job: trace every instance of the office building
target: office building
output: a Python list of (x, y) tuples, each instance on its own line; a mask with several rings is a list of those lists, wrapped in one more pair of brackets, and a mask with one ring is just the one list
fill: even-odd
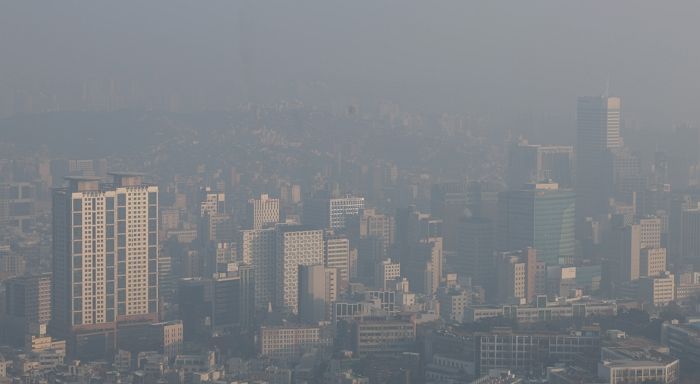
[(613, 247), (613, 257), (619, 257), (617, 265), (619, 269), (617, 276), (618, 281), (623, 282), (628, 282), (637, 280), (640, 276), (641, 230), (641, 226), (637, 224), (633, 224), (618, 228), (613, 229), (613, 233), (612, 237), (614, 242)]
[(507, 168), (506, 173), (506, 182), (509, 189), (519, 189), (528, 184), (549, 180), (557, 183), (561, 186), (567, 188), (573, 187), (573, 174), (574, 154), (573, 147), (569, 146), (550, 146), (529, 144), (526, 140), (520, 139), (517, 144), (512, 146), (509, 151)]
[(409, 253), (403, 256), (400, 263), (401, 267), (401, 276), (407, 277), (414, 292), (429, 295), (435, 294), (442, 279), (443, 267), (443, 258), (442, 237), (426, 237), (414, 243), (409, 249)]
[(250, 331), (254, 324), (255, 308), (254, 288), (255, 286), (253, 268), (243, 264), (235, 271), (217, 274), (210, 278), (191, 278), (181, 279), (178, 283), (178, 296), (177, 301), (180, 311), (179, 316), (183, 324), (183, 333), (185, 341), (193, 341), (201, 334), (213, 331), (229, 331), (233, 330)]
[(5, 288), (5, 315), (20, 319), (27, 324), (48, 324), (51, 318), (51, 273), (42, 273), (44, 274), (15, 277), (4, 282)]
[[(544, 321), (570, 319), (581, 319), (593, 316), (615, 316), (617, 313), (617, 306), (615, 302), (597, 301), (576, 301), (568, 303), (550, 303), (546, 302), (546, 296), (537, 297), (538, 305), (520, 305), (488, 306), (484, 305), (478, 306), (470, 306), (465, 309), (464, 322), (476, 322), (485, 319), (497, 317), (502, 317), (514, 320), (520, 323), (534, 323)], [(544, 304), (540, 302), (544, 300)]]
[(276, 307), (286, 313), (298, 314), (298, 267), (304, 265), (311, 265), (324, 264), (324, 251), (323, 230), (314, 230), (299, 226), (278, 225), (276, 231), (276, 262), (275, 269), (276, 273), (275, 290)]
[(56, 334), (66, 336), (84, 331), (91, 332), (113, 329), (116, 321), (155, 321), (158, 317), (158, 186), (143, 184), (141, 174), (113, 173), (114, 184), (99, 184), (97, 179), (85, 178), (69, 178), (69, 187), (53, 190), (53, 247), (52, 328)]
[(364, 198), (349, 195), (341, 198), (332, 198), (318, 197), (305, 201), (303, 223), (308, 226), (318, 229), (324, 229), (341, 230), (346, 228), (346, 217), (350, 216), (359, 215), (364, 208)]
[(28, 233), (34, 224), (35, 219), (36, 187), (33, 183), (27, 182), (9, 182), (7, 183), (0, 183), (0, 229), (6, 230), (11, 229), (23, 233)]
[(637, 198), (642, 195), (646, 188), (647, 181), (645, 176), (642, 171), (640, 158), (633, 154), (627, 147), (622, 147), (611, 150), (612, 167), (613, 175), (613, 196), (615, 200), (630, 204), (635, 203)]
[(384, 241), (382, 238), (374, 236), (370, 236), (368, 237), (360, 238), (357, 246), (356, 275), (353, 280), (364, 284), (370, 286), (374, 285), (375, 269), (376, 265), (387, 258), (387, 254)]
[(401, 269), (400, 263), (394, 262), (390, 259), (386, 259), (377, 264), (375, 270), (375, 288), (381, 290), (386, 290), (391, 284), (395, 280), (400, 277), (400, 273)]
[(340, 287), (346, 287), (349, 282), (350, 256), (350, 243), (349, 239), (343, 236), (333, 234), (326, 231), (324, 244), (325, 250), (324, 254), (325, 266), (329, 268), (335, 268), (338, 272), (338, 278)]
[(587, 329), (565, 333), (546, 332), (536, 333), (521, 333), (507, 329), (499, 329), (491, 332), (475, 334), (475, 368), (477, 375), (485, 374), (492, 370), (509, 370), (516, 373), (541, 372), (548, 366), (554, 363), (561, 363), (570, 364), (585, 361), (596, 361), (600, 352), (600, 335), (598, 330), (592, 329)]
[(267, 309), (269, 304), (274, 302), (274, 298), (276, 283), (275, 266), (276, 268), (275, 255), (275, 250), (276, 232), (274, 228), (267, 228), (263, 229), (247, 230), (240, 231), (239, 241), (237, 242), (238, 248), (238, 255), (244, 263), (252, 266), (255, 280), (255, 299), (256, 307), (262, 309)]
[(472, 286), (480, 286), (486, 290), (487, 295), (492, 293), (495, 289), (496, 272), (495, 267), (493, 232), (493, 227), (492, 223), (489, 219), (476, 217), (466, 217), (459, 224), (459, 239), (458, 250), (455, 257), (447, 259), (447, 269), (451, 272), (456, 273), (462, 278), (467, 278), (471, 280)]
[(266, 357), (283, 360), (291, 360), (298, 359), (306, 351), (313, 348), (322, 348), (330, 345), (331, 339), (326, 336), (324, 331), (320, 327), (314, 326), (285, 326), (267, 327), (265, 326), (260, 328), (260, 354)]
[(129, 352), (133, 355), (143, 352), (152, 351), (156, 351), (173, 360), (177, 355), (182, 353), (183, 342), (184, 340), (183, 323), (179, 320), (147, 324), (125, 324), (119, 327), (117, 331), (117, 346), (119, 350)]
[(183, 326), (183, 337), (185, 341), (195, 341), (199, 335), (209, 331), (209, 327), (211, 323), (212, 309), (212, 285), (210, 279), (203, 279), (199, 278), (185, 278), (178, 281), (177, 297), (177, 301), (180, 313), (178, 317), (182, 320)]
[[(200, 197), (199, 212), (200, 216), (197, 231), (198, 240), (200, 244), (200, 252), (205, 255), (209, 246), (209, 242), (224, 241), (233, 241), (233, 229), (231, 217), (227, 214), (225, 194), (221, 193), (213, 192), (210, 187), (205, 187), (200, 192)], [(204, 268), (207, 275), (216, 272), (216, 267), (215, 262), (210, 257), (205, 259)]]
[(354, 322), (352, 326), (353, 344), (353, 351), (360, 356), (375, 353), (398, 353), (412, 350), (416, 337), (416, 326), (412, 321), (407, 320), (363, 319)]
[(648, 248), (654, 249), (662, 247), (661, 246), (662, 220), (657, 217), (646, 217), (638, 220), (638, 223), (640, 227), (640, 249)]
[(503, 251), (507, 251), (531, 247), (536, 249), (538, 260), (550, 265), (561, 264), (572, 264), (575, 253), (575, 194), (569, 190), (560, 189), (556, 183), (540, 183), (529, 185), (523, 189), (503, 192), (499, 196), (499, 223), (498, 230), (500, 235), (498, 249)]
[(464, 310), (470, 305), (471, 292), (459, 286), (454, 287), (440, 287), (437, 294), (437, 298), (439, 305), (440, 316), (443, 321), (450, 322), (454, 322), (463, 323)]
[(443, 183), (432, 185), (430, 202), (431, 216), (443, 221), (442, 233), (444, 250), (448, 252), (456, 251), (458, 239), (458, 224), (460, 220), (466, 216), (468, 207), (469, 199), (466, 186), (466, 182), (447, 182)]
[(696, 367), (700, 365), (700, 322), (694, 321), (690, 321), (686, 323), (680, 323), (676, 320), (664, 322), (661, 327), (661, 344), (668, 347), (672, 356), (679, 359), (682, 366), (689, 367)]
[(235, 272), (222, 273), (216, 274), (211, 280), (207, 279), (211, 284), (211, 325), (213, 330), (217, 330), (235, 328), (243, 330), (250, 329), (254, 323), (255, 307), (255, 302), (254, 291), (255, 287), (253, 267), (246, 265), (240, 265)]
[(0, 321), (0, 337), (8, 344), (19, 346), (24, 342), (24, 338), (30, 329), (47, 325), (51, 318), (51, 273), (43, 273), (45, 274), (18, 277), (12, 278), (5, 281), (4, 315)]
[(640, 277), (651, 277), (660, 275), (667, 270), (667, 256), (665, 248), (645, 248), (641, 250), (640, 259)]
[(267, 194), (261, 194), (259, 199), (252, 199), (248, 200), (247, 220), (247, 224), (250, 229), (261, 229), (267, 226), (273, 225), (280, 222), (279, 199), (270, 198)]
[(628, 336), (623, 332), (615, 330), (609, 330), (601, 348), (600, 359), (597, 364), (597, 373), (602, 382), (609, 383), (652, 383), (675, 384), (679, 382), (680, 374), (680, 361), (669, 354), (669, 348), (657, 344), (647, 339)]
[(377, 212), (374, 208), (364, 208), (359, 215), (351, 215), (346, 217), (346, 233), (356, 247), (358, 241), (363, 238), (373, 237), (382, 239), (384, 249), (384, 253), (388, 251), (390, 246), (394, 243), (395, 233), (395, 222), (394, 217)]
[(576, 128), (576, 175), (577, 215), (580, 221), (587, 217), (593, 217), (603, 213), (607, 213), (608, 200), (612, 192), (613, 175), (612, 164), (612, 151), (622, 146), (622, 141), (620, 136), (621, 118), (621, 103), (618, 97), (579, 97), (577, 101)]
[(299, 265), (298, 287), (298, 292), (299, 322), (309, 324), (317, 324), (322, 321), (329, 320), (331, 313), (331, 303), (337, 299), (338, 291), (338, 274), (336, 268), (328, 268), (321, 264), (317, 265)]
[(226, 203), (225, 194), (223, 193), (214, 192), (211, 187), (206, 187), (201, 190), (200, 195), (199, 213), (201, 217), (207, 216), (213, 216), (226, 213)]
[(521, 251), (500, 253), (497, 257), (496, 265), (498, 293), (498, 301), (502, 303), (519, 303), (523, 300), (527, 302), (533, 302), (536, 295), (536, 278), (537, 252), (531, 247)]
[(664, 306), (675, 300), (675, 280), (674, 275), (668, 272), (664, 272), (663, 274), (657, 276), (643, 277), (639, 279), (638, 290), (638, 299), (640, 302), (650, 304), (656, 306)]
[(680, 256), (682, 261), (696, 265), (700, 265), (700, 208), (690, 208), (682, 211), (681, 216), (681, 252)]

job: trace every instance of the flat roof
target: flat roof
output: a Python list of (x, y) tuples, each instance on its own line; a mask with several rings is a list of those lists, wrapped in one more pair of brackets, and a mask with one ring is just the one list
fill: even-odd
[(91, 176), (65, 176), (64, 178), (65, 180), (74, 181), (98, 181), (103, 180), (99, 177)]
[(115, 176), (146, 176), (146, 174), (141, 172), (118, 171), (117, 171), (110, 171), (112, 172), (107, 172), (108, 175)]

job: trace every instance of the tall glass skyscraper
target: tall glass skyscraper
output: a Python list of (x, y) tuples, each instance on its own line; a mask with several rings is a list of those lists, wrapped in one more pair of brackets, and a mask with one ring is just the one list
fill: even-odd
[(537, 260), (544, 262), (549, 265), (564, 264), (570, 264), (573, 260), (575, 253), (575, 194), (572, 190), (559, 189), (556, 183), (529, 184), (526, 189), (506, 191), (499, 196), (499, 249), (503, 251), (516, 250), (532, 247), (537, 251)]
[(612, 165), (612, 153), (622, 146), (622, 141), (620, 136), (621, 118), (621, 102), (619, 97), (594, 97), (578, 97), (577, 105), (576, 128), (576, 184), (578, 217), (581, 219), (606, 212), (608, 199), (612, 193), (613, 174)]

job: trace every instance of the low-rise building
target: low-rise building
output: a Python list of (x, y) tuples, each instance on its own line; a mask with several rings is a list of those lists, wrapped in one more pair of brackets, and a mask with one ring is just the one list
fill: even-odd
[(681, 363), (684, 367), (696, 367), (700, 366), (700, 321), (693, 319), (687, 323), (681, 324), (676, 321), (666, 322), (662, 324), (661, 335), (661, 343), (669, 348), (671, 355), (679, 359)]
[(673, 384), (679, 381), (679, 360), (669, 354), (669, 349), (650, 340), (638, 337), (629, 337), (622, 331), (609, 330), (601, 348), (601, 356), (597, 366), (598, 377), (611, 384), (626, 383), (646, 383)]
[(306, 350), (317, 347), (324, 347), (329, 346), (331, 342), (330, 338), (326, 336), (321, 327), (305, 326), (285, 326), (265, 327), (260, 328), (260, 349), (261, 355), (271, 358), (283, 360), (293, 360), (299, 358)]
[(353, 324), (353, 351), (358, 354), (407, 352), (413, 348), (416, 337), (416, 329), (415, 325), (412, 321), (400, 320), (369, 319), (357, 321)]
[(488, 306), (470, 306), (465, 309), (463, 322), (469, 323), (476, 322), (487, 318), (502, 317), (515, 320), (519, 323), (532, 323), (542, 321), (559, 320), (563, 319), (582, 318), (593, 316), (615, 316), (617, 313), (617, 306), (615, 302), (603, 301), (579, 301), (560, 303), (543, 302), (542, 297), (538, 297), (538, 305), (534, 306), (524, 305)]
[(546, 367), (554, 363), (575, 363), (588, 362), (592, 366), (600, 352), (600, 333), (598, 329), (585, 329), (568, 333), (522, 333), (513, 331), (509, 328), (504, 328), (485, 333), (478, 333), (474, 335), (476, 376), (486, 374), (492, 370), (510, 370), (524, 373), (543, 372)]

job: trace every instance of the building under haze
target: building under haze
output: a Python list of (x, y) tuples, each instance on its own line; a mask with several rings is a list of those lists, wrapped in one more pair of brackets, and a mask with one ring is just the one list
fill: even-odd
[(336, 300), (338, 293), (338, 271), (334, 268), (329, 268), (319, 263), (319, 265), (300, 265), (298, 273), (298, 305), (299, 321), (303, 323), (312, 324), (317, 324), (322, 321), (329, 319), (331, 312), (331, 303)]
[(577, 103), (576, 130), (576, 181), (577, 203), (577, 217), (582, 218), (595, 216), (602, 213), (607, 213), (608, 200), (612, 192), (613, 175), (612, 152), (622, 146), (620, 134), (621, 120), (621, 102), (619, 97), (579, 97)]
[(304, 202), (304, 214), (303, 221), (305, 225), (320, 229), (327, 229), (338, 230), (345, 229), (346, 225), (346, 219), (348, 216), (359, 215), (364, 208), (365, 201), (363, 197), (357, 197), (349, 195), (341, 198), (335, 198), (317, 197)]
[(528, 248), (524, 250), (500, 253), (497, 257), (496, 263), (498, 295), (498, 302), (503, 303), (520, 303), (520, 300), (525, 300), (529, 303), (534, 301), (536, 294), (536, 276), (537, 258), (536, 251), (532, 248)]
[(158, 186), (143, 184), (141, 174), (113, 173), (114, 184), (99, 184), (98, 179), (78, 177), (69, 178), (69, 187), (53, 190), (53, 307), (51, 325), (54, 333), (68, 340), (73, 352), (79, 355), (106, 352), (111, 347), (109, 342), (116, 323), (123, 321), (155, 321), (158, 317)]
[(430, 202), (431, 216), (443, 220), (442, 234), (444, 243), (443, 245), (446, 252), (456, 251), (458, 238), (457, 231), (458, 224), (461, 219), (466, 216), (469, 200), (466, 182), (446, 182), (433, 185), (431, 189)]
[(349, 282), (350, 258), (350, 252), (351, 254), (349, 238), (339, 235), (335, 235), (327, 231), (325, 232), (324, 249), (325, 266), (329, 268), (335, 268), (338, 272), (338, 282), (341, 287), (345, 287)]
[(518, 189), (529, 183), (534, 183), (546, 180), (550, 180), (557, 183), (562, 187), (568, 188), (573, 187), (573, 174), (574, 154), (573, 147), (569, 146), (550, 146), (529, 144), (526, 140), (520, 140), (517, 144), (512, 146), (509, 151), (508, 161), (506, 173), (506, 182), (509, 189)]
[(274, 295), (276, 282), (275, 267), (275, 248), (276, 232), (275, 228), (244, 230), (240, 232), (238, 244), (239, 249), (238, 254), (243, 262), (252, 266), (255, 282), (255, 303), (258, 308), (266, 309), (274, 300)]
[(448, 268), (450, 272), (456, 273), (462, 278), (469, 278), (472, 285), (481, 286), (487, 291), (487, 294), (495, 288), (495, 266), (493, 232), (493, 223), (489, 219), (477, 217), (466, 217), (461, 220), (458, 229), (459, 237), (458, 250), (456, 254), (452, 259), (448, 259)]
[(549, 265), (572, 263), (575, 255), (575, 195), (573, 191), (559, 188), (557, 183), (540, 183), (527, 185), (524, 189), (507, 191), (499, 194), (499, 243), (498, 248), (503, 251), (515, 250), (533, 247), (537, 252), (537, 259)]
[(0, 320), (0, 339), (11, 345), (23, 345), (26, 333), (37, 326), (46, 326), (51, 318), (51, 273), (43, 273), (43, 274), (23, 276), (9, 279), (4, 282), (5, 290), (4, 313)]
[(280, 222), (279, 199), (270, 198), (267, 194), (261, 194), (259, 199), (248, 199), (247, 224), (251, 229), (261, 229), (266, 226)]
[(275, 250), (276, 248), (275, 265), (276, 280), (274, 284), (276, 306), (280, 311), (294, 314), (298, 314), (298, 299), (299, 289), (298, 284), (299, 272), (298, 267), (304, 265), (324, 265), (324, 249), (323, 230), (314, 230), (299, 226), (287, 225), (278, 225), (276, 231)]

